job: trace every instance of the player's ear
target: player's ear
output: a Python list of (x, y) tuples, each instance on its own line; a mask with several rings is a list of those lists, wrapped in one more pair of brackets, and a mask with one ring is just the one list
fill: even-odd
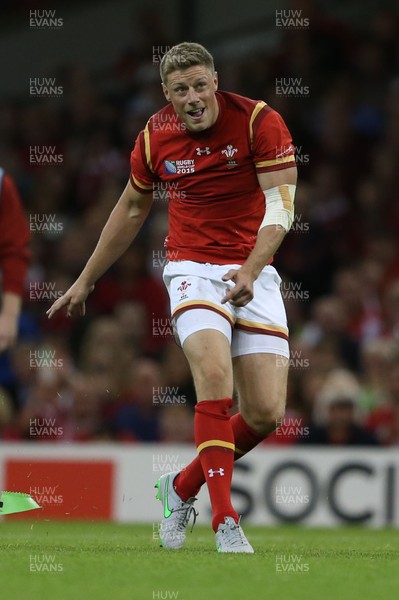
[(213, 79), (215, 87), (215, 92), (218, 88), (218, 74), (215, 70)]
[(162, 89), (164, 94), (167, 101), (170, 102), (171, 100), (170, 96), (169, 91), (164, 83), (162, 83)]

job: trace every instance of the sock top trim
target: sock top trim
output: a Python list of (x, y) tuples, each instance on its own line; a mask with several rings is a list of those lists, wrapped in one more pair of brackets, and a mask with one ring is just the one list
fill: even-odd
[(199, 453), (204, 449), (211, 446), (215, 446), (224, 447), (234, 451), (235, 449), (235, 444), (233, 443), (221, 440), (209, 440), (200, 444), (197, 448), (198, 453)]

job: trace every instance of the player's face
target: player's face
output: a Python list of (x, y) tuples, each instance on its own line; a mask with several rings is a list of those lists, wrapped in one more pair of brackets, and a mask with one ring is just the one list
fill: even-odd
[(166, 99), (171, 102), (177, 114), (191, 132), (199, 132), (208, 128), (215, 123), (219, 111), (217, 99), (215, 93), (217, 89), (217, 75), (204, 66), (199, 65), (180, 70), (174, 71), (168, 75), (166, 84), (162, 84), (163, 89)]

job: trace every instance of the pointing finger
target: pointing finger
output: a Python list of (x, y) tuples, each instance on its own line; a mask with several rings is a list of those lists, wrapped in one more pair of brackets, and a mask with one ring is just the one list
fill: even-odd
[(46, 313), (47, 314), (49, 319), (59, 310), (69, 302), (69, 298), (65, 296), (63, 296), (58, 299), (57, 299)]

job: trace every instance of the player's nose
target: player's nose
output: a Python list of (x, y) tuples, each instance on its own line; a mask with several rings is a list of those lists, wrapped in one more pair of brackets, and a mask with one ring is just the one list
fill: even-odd
[(199, 102), (199, 98), (194, 88), (189, 88), (188, 93), (188, 102), (191, 104), (195, 104)]

